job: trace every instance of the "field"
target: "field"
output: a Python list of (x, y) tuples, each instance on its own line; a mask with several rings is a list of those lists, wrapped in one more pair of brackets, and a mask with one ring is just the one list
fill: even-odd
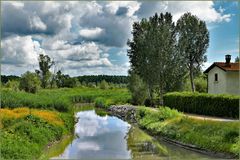
[(69, 89), (71, 88), (53, 89), (48, 89), (40, 90), (37, 94), (32, 94), (24, 92), (16, 92), (11, 90), (3, 89), (1, 97), (1, 106), (4, 108), (12, 108), (24, 106), (27, 106), (31, 108), (38, 108), (54, 110), (66, 112), (71, 110), (74, 103), (85, 102), (95, 102), (97, 106), (102, 107), (106, 107), (112, 104), (120, 104), (129, 102), (130, 98), (130, 93), (125, 89), (117, 89), (119, 88), (112, 89), (108, 89), (104, 90), (96, 88), (89, 88), (83, 87), (81, 88), (77, 88)]

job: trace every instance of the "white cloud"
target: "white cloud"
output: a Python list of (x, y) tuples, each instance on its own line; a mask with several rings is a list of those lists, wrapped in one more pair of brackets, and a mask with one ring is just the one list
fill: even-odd
[[(67, 74), (73, 75), (92, 74), (126, 74), (129, 67), (129, 63), (125, 61), (118, 65), (114, 56), (118, 55), (118, 58), (126, 57), (126, 41), (131, 38), (132, 23), (144, 17), (147, 18), (157, 12), (171, 12), (175, 21), (186, 12), (190, 12), (208, 23), (208, 28), (212, 29), (217, 26), (218, 22), (229, 22), (232, 15), (224, 13), (224, 8), (215, 9), (213, 1), (169, 1), (149, 2), (127, 1), (95, 1), (91, 2), (81, 1), (65, 2), (48, 1), (44, 2), (2, 2), (2, 29), (3, 39), (1, 43), (3, 52), (2, 61), (4, 64), (2, 68), (4, 73), (16, 73), (21, 74), (30, 68), (37, 68), (37, 58), (39, 53), (47, 54), (61, 65)], [(121, 48), (115, 53), (108, 53), (111, 47)], [(19, 68), (20, 65), (26, 68)]]
[(2, 63), (7, 64), (25, 65), (32, 64), (36, 64), (37, 62), (38, 53), (36, 52), (35, 47), (39, 47), (39, 46), (38, 42), (35, 42), (33, 41), (31, 36), (26, 36), (22, 37), (18, 36), (13, 36), (15, 37), (9, 37), (3, 40), (2, 40), (1, 44), (2, 50)]
[(98, 37), (102, 34), (104, 34), (104, 30), (98, 27), (95, 28), (83, 29), (82, 28), (79, 32), (80, 36), (85, 37), (83, 38), (88, 38), (93, 39)]
[(30, 22), (30, 28), (33, 29), (42, 30), (43, 31), (47, 29), (47, 27), (38, 16), (32, 16), (34, 17), (30, 17), (29, 24)]
[(162, 1), (160, 2), (155, 2), (151, 3), (147, 2), (143, 2), (140, 9), (138, 13), (140, 17), (147, 17), (151, 16), (156, 12), (160, 13), (161, 12), (171, 12), (173, 16), (173, 20), (176, 21), (185, 13), (187, 12), (191, 12), (192, 14), (197, 16), (208, 23), (221, 22), (225, 21), (228, 22), (232, 19), (230, 14), (224, 14), (223, 12), (219, 11), (214, 8), (214, 2), (212, 1), (166, 1)]

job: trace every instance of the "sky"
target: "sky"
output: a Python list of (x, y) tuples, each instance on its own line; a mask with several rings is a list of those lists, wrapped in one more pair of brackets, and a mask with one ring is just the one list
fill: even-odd
[(130, 65), (127, 53), (127, 40), (132, 38), (131, 32), (133, 23), (142, 19), (150, 17), (156, 13), (167, 12), (171, 12), (175, 23), (185, 12), (190, 12), (206, 22), (210, 35), (210, 40), (209, 47), (206, 54), (208, 60), (203, 66), (203, 71), (214, 62), (225, 61), (225, 54), (232, 54), (232, 62), (239, 54), (239, 14), (237, 1), (153, 1), (87, 1), (89, 2), (80, 1), (56, 2), (58, 1), (26, 2), (1, 2), (1, 74), (6, 75), (20, 75), (27, 71), (33, 71), (38, 68), (38, 58), (39, 54), (45, 54), (55, 61), (55, 66), (51, 69), (54, 73), (58, 70), (62, 70), (64, 74), (69, 74), (70, 76), (89, 75), (97, 75), (101, 74), (110, 75), (126, 75)]

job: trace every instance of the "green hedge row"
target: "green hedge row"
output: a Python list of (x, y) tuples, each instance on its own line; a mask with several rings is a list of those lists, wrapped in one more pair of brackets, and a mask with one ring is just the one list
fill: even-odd
[(165, 105), (171, 108), (174, 108), (182, 112), (198, 114), (205, 115), (234, 118), (239, 118), (239, 96), (225, 95), (216, 95), (204, 93), (179, 92), (172, 92), (164, 95), (164, 105)]

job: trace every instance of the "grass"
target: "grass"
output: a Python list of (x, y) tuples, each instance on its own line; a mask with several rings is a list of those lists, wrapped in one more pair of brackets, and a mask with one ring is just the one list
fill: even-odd
[(32, 108), (39, 108), (43, 109), (56, 110), (62, 112), (67, 112), (70, 110), (74, 103), (87, 102), (94, 102), (96, 106), (105, 108), (112, 104), (120, 104), (129, 102), (130, 97), (130, 93), (125, 89), (108, 89), (104, 90), (96, 88), (87, 88), (81, 87), (83, 88), (76, 88), (48, 89), (40, 90), (37, 94), (32, 94), (20, 91), (16, 92), (11, 90), (3, 89), (1, 97), (1, 105), (4, 109), (6, 107), (13, 108), (17, 107), (26, 106)]
[(52, 142), (61, 139), (62, 136), (68, 134), (73, 130), (74, 122), (73, 116), (68, 113), (61, 113), (54, 111), (32, 109), (26, 108), (4, 109), (0, 109), (1, 123), (1, 134), (0, 138), (1, 146), (0, 144), (1, 158), (4, 159), (37, 159), (41, 154), (44, 148), (50, 142)]
[(169, 109), (168, 107), (160, 107), (158, 111), (151, 110), (145, 107), (140, 107), (137, 112), (137, 117), (139, 125), (143, 128), (148, 130), (155, 135), (159, 135), (182, 142), (187, 144), (191, 144), (201, 148), (206, 149), (213, 151), (227, 153), (237, 156), (239, 153), (239, 122), (227, 122), (204, 120), (200, 120), (188, 118), (181, 113), (176, 110)]

